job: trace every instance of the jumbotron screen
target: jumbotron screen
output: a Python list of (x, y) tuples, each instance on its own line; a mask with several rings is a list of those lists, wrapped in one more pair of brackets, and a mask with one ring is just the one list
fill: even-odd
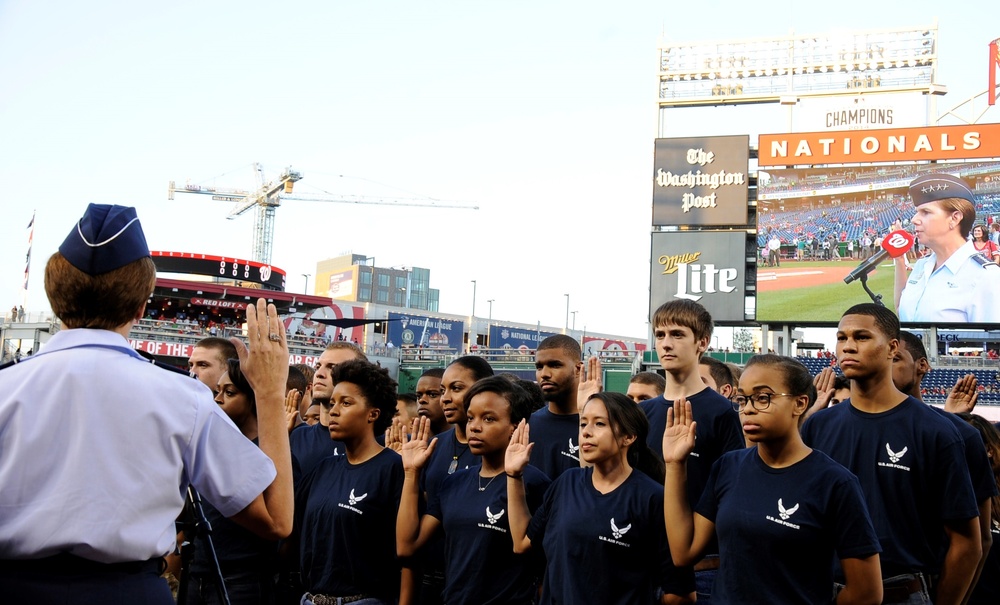
[[(977, 267), (958, 263), (964, 254), (967, 263), (978, 263), (968, 252), (962, 226), (947, 210), (914, 220), (917, 211), (908, 192), (911, 181), (931, 173), (944, 173), (962, 179), (973, 193), (975, 216), (970, 232), (996, 238), (1000, 230), (1000, 161), (898, 164), (802, 168), (761, 168), (758, 174), (757, 297), (756, 319), (760, 322), (835, 324), (849, 306), (878, 298), (885, 306), (897, 312), (905, 325), (972, 326), (996, 328), (1000, 321), (1000, 298), (984, 299), (984, 293), (1000, 291), (1000, 270), (983, 271), (983, 266), (1000, 259), (1000, 251), (989, 244), (969, 242), (981, 257)], [(905, 258), (906, 271), (897, 284), (894, 257)]]

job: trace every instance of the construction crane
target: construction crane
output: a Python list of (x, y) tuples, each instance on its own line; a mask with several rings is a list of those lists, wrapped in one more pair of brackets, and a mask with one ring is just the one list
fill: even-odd
[(210, 195), (213, 200), (237, 203), (227, 218), (231, 220), (257, 207), (254, 224), (254, 235), (252, 260), (265, 264), (271, 264), (275, 215), (275, 210), (283, 200), (294, 200), (369, 205), (384, 205), (404, 207), (446, 208), (478, 210), (478, 206), (456, 203), (442, 203), (411, 198), (385, 198), (369, 196), (304, 194), (292, 195), (295, 182), (303, 178), (302, 174), (288, 167), (275, 179), (268, 182), (265, 178), (261, 164), (253, 163), (257, 179), (257, 187), (254, 191), (189, 184), (177, 189), (174, 181), (170, 181), (168, 187), (168, 200), (174, 200), (174, 193)]

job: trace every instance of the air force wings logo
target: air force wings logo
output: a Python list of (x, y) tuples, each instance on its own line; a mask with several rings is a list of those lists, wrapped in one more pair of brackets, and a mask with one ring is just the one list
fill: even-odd
[(794, 514), (799, 508), (799, 504), (797, 503), (793, 506), (787, 509), (783, 505), (782, 499), (779, 498), (778, 503), (779, 516), (780, 516), (782, 520), (786, 520)]
[(362, 500), (367, 497), (368, 494), (366, 493), (360, 496), (356, 496), (354, 489), (352, 489), (349, 496), (349, 504), (353, 506)]
[(888, 454), (889, 458), (892, 463), (897, 463), (907, 452), (908, 448), (904, 447), (901, 451), (897, 452), (893, 452), (888, 443), (886, 443), (886, 450)]
[(612, 518), (610, 523), (613, 535), (615, 539), (619, 539), (631, 529), (631, 523), (621, 528), (617, 527), (614, 518)]
[(489, 507), (487, 507), (486, 512), (488, 521), (492, 525), (496, 523), (505, 513), (505, 509), (503, 509), (496, 514), (492, 514)]
[(570, 454), (576, 454), (579, 449), (579, 445), (575, 446), (574, 445), (572, 441), (572, 438), (570, 438), (568, 444), (569, 450), (568, 450)]

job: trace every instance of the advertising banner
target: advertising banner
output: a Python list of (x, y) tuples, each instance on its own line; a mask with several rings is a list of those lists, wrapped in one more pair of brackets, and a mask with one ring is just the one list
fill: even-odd
[(317, 292), (319, 296), (327, 296), (336, 300), (357, 300), (357, 281), (358, 269), (356, 265), (352, 267), (335, 271), (329, 274), (325, 273), (321, 274), (317, 277), (317, 290), (323, 290), (322, 286), (326, 283), (326, 290)]
[(851, 131), (818, 132), (760, 135), (758, 165), (762, 167), (825, 164), (945, 160), (959, 160), (1000, 157), (1000, 124), (972, 124), (968, 125)]
[(745, 225), (748, 219), (747, 208), (749, 145), (749, 136), (732, 136), (656, 139), (654, 153), (652, 225), (656, 226), (707, 225), (716, 226)]
[(364, 332), (366, 328), (362, 325), (345, 328), (323, 324), (312, 319), (365, 319), (365, 311), (363, 306), (336, 303), (322, 308), (316, 309), (308, 313), (303, 317), (288, 317), (285, 321), (287, 334), (323, 338), (327, 343), (336, 340), (348, 341), (360, 345), (364, 345)]
[(918, 127), (925, 126), (927, 122), (927, 102), (928, 96), (916, 91), (911, 92), (875, 94), (868, 92), (861, 94), (824, 97), (802, 97), (796, 105), (793, 116), (793, 130), (799, 132), (858, 130)]
[(674, 299), (686, 299), (698, 302), (708, 310), (715, 321), (745, 322), (746, 232), (652, 232), (650, 298), (650, 314), (661, 304)]
[(491, 349), (505, 349), (527, 353), (536, 349), (539, 342), (557, 333), (527, 328), (491, 325), (489, 332), (489, 345)]
[[(780, 241), (781, 257), (762, 259), (757, 271), (756, 319), (761, 322), (782, 323), (792, 322), (836, 324), (847, 307), (878, 298), (883, 305), (897, 313), (903, 325), (963, 327), (971, 323), (994, 329), (1000, 322), (1000, 270), (993, 264), (998, 256), (991, 244), (968, 242), (966, 234), (988, 234), (1000, 215), (1000, 161), (935, 164), (910, 164), (782, 169), (768, 169), (759, 173), (757, 245), (763, 250), (771, 240)], [(929, 174), (942, 172), (964, 181), (975, 200), (970, 211), (946, 212), (941, 200), (923, 204), (919, 215), (909, 194), (910, 183)], [(894, 258), (904, 259), (905, 277), (897, 292)], [(932, 270), (940, 255), (949, 255), (940, 271)], [(951, 186), (943, 181), (920, 195)]]
[(648, 343), (629, 340), (610, 340), (602, 338), (589, 336), (584, 336), (583, 341), (585, 355), (595, 354), (601, 351), (645, 351)]
[(457, 320), (402, 314), (394, 312), (388, 312), (388, 324), (387, 341), (404, 348), (413, 347), (435, 348), (455, 350), (461, 350), (463, 346), (465, 327), (465, 322)]

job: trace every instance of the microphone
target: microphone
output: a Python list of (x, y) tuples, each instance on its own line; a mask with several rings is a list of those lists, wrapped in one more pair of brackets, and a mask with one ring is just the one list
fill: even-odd
[(897, 258), (906, 253), (913, 245), (915, 240), (913, 235), (903, 230), (897, 230), (888, 234), (881, 242), (881, 250), (863, 262), (848, 275), (844, 279), (844, 283), (848, 284), (870, 273), (887, 258)]

